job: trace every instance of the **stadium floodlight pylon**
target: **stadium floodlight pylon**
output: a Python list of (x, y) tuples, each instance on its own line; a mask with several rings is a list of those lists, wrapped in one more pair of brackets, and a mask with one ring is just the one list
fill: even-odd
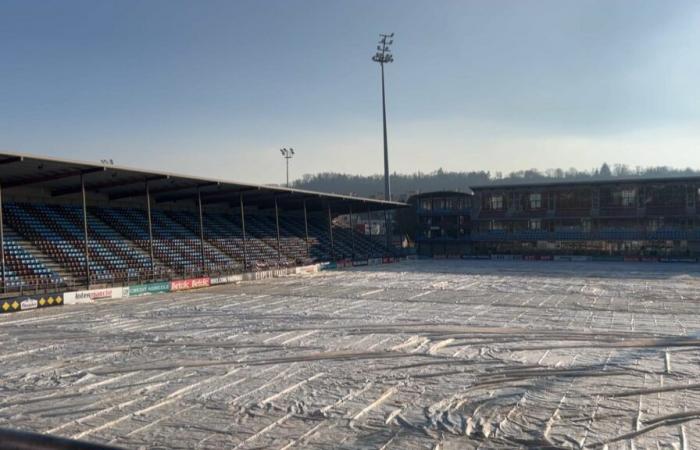
[(290, 188), (289, 179), (289, 160), (293, 158), (295, 154), (295, 153), (294, 149), (290, 147), (289, 149), (285, 148), (280, 149), (280, 152), (285, 159), (286, 161), (286, 187)]
[(393, 56), (389, 47), (393, 42), (394, 33), (388, 34), (380, 34), (380, 39), (377, 51), (371, 59), (380, 64), (381, 72), (382, 100), (383, 124), (384, 161), (385, 200), (391, 201), (391, 194), (389, 174), (388, 151), (387, 132), (386, 109), (385, 81), (384, 70), (384, 64), (393, 62)]
[[(380, 64), (381, 72), (382, 100), (383, 126), (384, 162), (384, 182), (385, 186), (384, 199), (391, 202), (391, 193), (389, 169), (388, 154), (387, 129), (386, 110), (385, 78), (384, 73), (384, 64), (393, 62), (393, 56), (389, 46), (393, 44), (394, 32), (387, 34), (380, 34), (380, 39), (377, 51), (371, 59)], [(390, 248), (391, 242), (391, 231), (388, 218), (385, 210), (385, 232), (387, 244), (387, 248)]]

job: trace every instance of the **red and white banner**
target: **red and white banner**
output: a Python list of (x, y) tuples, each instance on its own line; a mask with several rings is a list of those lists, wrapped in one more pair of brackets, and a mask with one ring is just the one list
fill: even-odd
[(211, 279), (208, 277), (204, 277), (200, 278), (197, 278), (181, 280), (171, 281), (171, 291), (176, 291), (208, 287), (211, 285)]

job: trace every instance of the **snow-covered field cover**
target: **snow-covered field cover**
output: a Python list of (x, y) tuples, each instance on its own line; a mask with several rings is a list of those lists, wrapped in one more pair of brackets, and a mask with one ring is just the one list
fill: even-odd
[(207, 448), (344, 449), (595, 448), (700, 448), (700, 314), (700, 266), (667, 264), (470, 261), (415, 261), (404, 263), (266, 280), (206, 289), (3, 315), (0, 320), (0, 426), (41, 432), (126, 447)]

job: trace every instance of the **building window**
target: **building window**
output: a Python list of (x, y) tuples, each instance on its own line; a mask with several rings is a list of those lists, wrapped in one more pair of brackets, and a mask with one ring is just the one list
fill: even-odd
[(636, 205), (636, 192), (633, 188), (628, 190), (623, 190), (622, 193), (622, 199), (621, 197), (623, 207), (632, 207)]
[(542, 206), (542, 201), (541, 194), (539, 193), (532, 193), (529, 195), (530, 209), (540, 209)]
[(490, 198), (490, 209), (495, 210), (502, 210), (503, 208), (503, 196), (499, 195), (492, 195)]
[(582, 230), (587, 233), (589, 233), (591, 230), (591, 220), (589, 219), (582, 219)]
[(532, 230), (541, 230), (541, 224), (542, 226), (541, 219), (530, 219), (529, 224), (529, 229)]
[(650, 219), (648, 222), (647, 226), (650, 231), (655, 231), (663, 227), (663, 219), (659, 218), (660, 219)]
[(505, 230), (505, 227), (503, 223), (499, 221), (495, 221), (493, 220), (489, 222), (489, 229), (493, 231)]

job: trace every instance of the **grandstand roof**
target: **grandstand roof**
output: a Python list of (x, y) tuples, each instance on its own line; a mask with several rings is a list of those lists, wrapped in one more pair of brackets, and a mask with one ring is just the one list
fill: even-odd
[(349, 207), (356, 211), (393, 209), (408, 206), (404, 203), (281, 187), (255, 184), (211, 178), (206, 178), (165, 172), (149, 171), (127, 167), (101, 164), (16, 153), (0, 152), (0, 186), (5, 189), (27, 186), (40, 186), (48, 190), (52, 197), (81, 193), (80, 174), (84, 175), (86, 192), (99, 192), (112, 200), (145, 197), (145, 181), (149, 182), (150, 195), (157, 204), (183, 200), (195, 202), (200, 191), (203, 204), (224, 203), (238, 203), (238, 194), (243, 193), (246, 206), (272, 207), (276, 197), (280, 208), (285, 209), (302, 208), (302, 201), (306, 199), (308, 211), (325, 209), (329, 203), (334, 212), (345, 212)]

